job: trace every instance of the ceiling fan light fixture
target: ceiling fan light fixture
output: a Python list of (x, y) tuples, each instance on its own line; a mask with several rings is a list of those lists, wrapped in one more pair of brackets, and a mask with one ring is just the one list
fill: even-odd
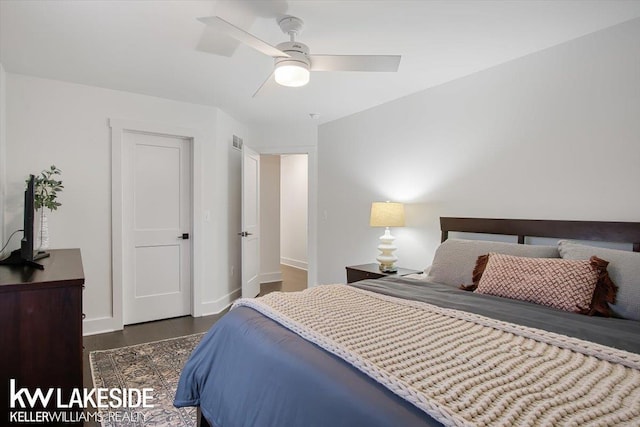
[(285, 60), (277, 63), (274, 72), (275, 81), (282, 86), (295, 87), (300, 87), (308, 84), (310, 77), (309, 65), (305, 63), (297, 61), (289, 61)]
[(343, 71), (366, 72), (397, 72), (401, 55), (310, 55), (308, 46), (296, 40), (297, 36), (302, 32), (304, 22), (299, 18), (287, 15), (282, 17), (277, 21), (282, 31), (291, 39), (274, 46), (264, 41), (218, 16), (197, 18), (202, 22), (217, 31), (225, 34), (274, 59), (274, 70), (253, 95), (254, 98), (266, 84), (274, 81), (282, 86), (295, 87), (305, 86), (310, 80), (310, 71)]

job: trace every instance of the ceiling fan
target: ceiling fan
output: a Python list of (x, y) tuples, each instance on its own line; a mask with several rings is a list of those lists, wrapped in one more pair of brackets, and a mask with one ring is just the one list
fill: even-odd
[(279, 43), (275, 47), (216, 15), (197, 19), (217, 31), (225, 34), (239, 41), (256, 50), (274, 58), (274, 71), (253, 95), (255, 97), (258, 93), (273, 76), (278, 84), (291, 87), (298, 87), (306, 85), (310, 79), (310, 71), (353, 71), (376, 72), (397, 72), (401, 56), (397, 55), (331, 55), (309, 54), (309, 47), (295, 39), (302, 30), (304, 22), (299, 18), (287, 15), (277, 20), (282, 31), (290, 36), (290, 41)]

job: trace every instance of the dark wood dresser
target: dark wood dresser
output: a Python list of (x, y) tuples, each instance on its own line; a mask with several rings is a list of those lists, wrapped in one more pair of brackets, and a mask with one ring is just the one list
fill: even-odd
[[(35, 389), (62, 388), (70, 391), (63, 394), (69, 395), (71, 388), (83, 388), (82, 345), (82, 292), (84, 285), (84, 273), (79, 249), (50, 250), (50, 257), (37, 261), (44, 266), (44, 271), (26, 267), (16, 267), (0, 266), (0, 395), (1, 425), (8, 425), (9, 380), (16, 379), (16, 389), (28, 387), (30, 394)], [(49, 405), (49, 411), (56, 407)]]

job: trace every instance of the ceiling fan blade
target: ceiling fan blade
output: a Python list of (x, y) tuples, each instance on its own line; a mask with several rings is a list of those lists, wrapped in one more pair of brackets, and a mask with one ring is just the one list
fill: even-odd
[(401, 57), (400, 55), (310, 55), (312, 71), (356, 71), (379, 72), (397, 72)]
[(197, 18), (197, 19), (210, 27), (231, 37), (247, 45), (252, 48), (269, 56), (276, 57), (289, 57), (289, 55), (283, 52), (249, 33), (217, 16), (207, 17)]
[(209, 26), (205, 26), (201, 37), (197, 44), (196, 49), (199, 51), (213, 54), (227, 57), (231, 57), (235, 52), (241, 43), (238, 41), (229, 37), (220, 37), (219, 33)]
[[(234, 22), (237, 27), (244, 28), (251, 28), (256, 19), (256, 12), (253, 7), (253, 3), (250, 3), (244, 0), (218, 0), (215, 4), (212, 15), (223, 16), (229, 21)], [(240, 45), (240, 42), (230, 37), (221, 37), (219, 31), (207, 25), (205, 25), (196, 49), (200, 51), (228, 57), (232, 56)]]
[(254, 93), (251, 98), (254, 98), (260, 93), (270, 89), (274, 87), (275, 85), (274, 73), (273, 70), (270, 74), (260, 86)]
[[(284, 17), (289, 6), (287, 0), (263, 0), (259, 1), (251, 0), (216, 0), (212, 15), (220, 16), (224, 16), (227, 21), (232, 22), (239, 28), (251, 28), (257, 17), (276, 19)], [(211, 27), (205, 25), (202, 35), (199, 40), (196, 49), (200, 51), (215, 54), (221, 56), (229, 57), (233, 55), (240, 44), (240, 42), (230, 37), (220, 37), (220, 33)]]

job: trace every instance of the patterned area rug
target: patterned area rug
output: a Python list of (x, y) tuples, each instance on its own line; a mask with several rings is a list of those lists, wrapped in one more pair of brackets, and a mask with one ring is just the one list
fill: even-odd
[(202, 333), (160, 341), (102, 351), (92, 351), (89, 356), (94, 388), (123, 389), (134, 389), (153, 388), (151, 393), (153, 408), (117, 408), (99, 409), (99, 414), (103, 427), (138, 426), (196, 426), (196, 408), (174, 408), (173, 401), (180, 373), (189, 356), (205, 333)]

